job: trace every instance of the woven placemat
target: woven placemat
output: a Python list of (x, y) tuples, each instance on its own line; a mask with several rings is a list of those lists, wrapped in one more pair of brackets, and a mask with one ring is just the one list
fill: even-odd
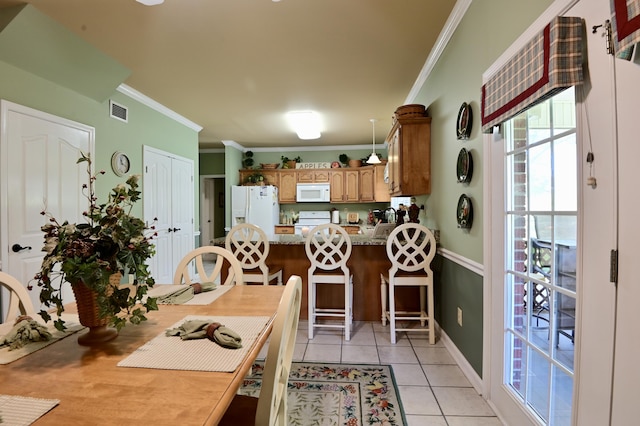
[(60, 400), (50, 399), (45, 399), (8, 395), (0, 395), (0, 417), (2, 425), (13, 426), (29, 425), (45, 414), (59, 404)]
[(176, 336), (167, 337), (164, 332), (142, 346), (126, 358), (117, 364), (121, 367), (128, 367), (198, 371), (233, 372), (243, 360), (249, 350), (268, 322), (270, 317), (264, 316), (254, 317), (232, 316), (188, 316), (168, 328), (175, 328), (181, 325), (184, 321), (193, 320), (202, 320), (218, 322), (239, 334), (242, 339), (242, 348), (236, 349), (223, 348), (209, 339), (183, 340)]
[[(184, 303), (184, 305), (207, 305), (212, 303), (218, 298), (233, 288), (232, 284), (231, 285), (218, 286), (215, 290), (197, 294), (190, 300)], [(157, 285), (150, 289), (147, 296), (154, 297), (163, 296), (183, 287), (183, 285)]]
[[(45, 323), (38, 315), (34, 319), (46, 325), (49, 331), (52, 335), (52, 339), (48, 341), (36, 342), (29, 343), (21, 348), (11, 350), (7, 347), (0, 348), (0, 364), (8, 364), (58, 341), (85, 328), (79, 322), (77, 314), (62, 314), (61, 317), (65, 322), (67, 329), (64, 333), (55, 329), (52, 321)], [(9, 332), (14, 324), (5, 323), (0, 325), (0, 336), (3, 336)]]

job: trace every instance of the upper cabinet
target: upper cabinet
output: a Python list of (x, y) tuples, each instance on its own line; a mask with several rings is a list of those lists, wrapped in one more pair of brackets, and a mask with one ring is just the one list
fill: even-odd
[(323, 169), (248, 169), (240, 170), (240, 184), (259, 185), (273, 185), (279, 188), (279, 203), (296, 203), (296, 183), (331, 183), (331, 196), (330, 201), (334, 203), (389, 202), (390, 198), (389, 188), (384, 179), (385, 164), (378, 165), (353, 168)]
[(359, 192), (360, 176), (358, 168), (352, 169), (337, 169), (330, 172), (330, 180), (331, 194), (330, 201), (333, 203), (350, 203), (359, 202)]
[(431, 188), (430, 149), (430, 117), (420, 117), (418, 118), (398, 118), (394, 124), (386, 140), (388, 147), (388, 161), (389, 191), (391, 196), (404, 196), (430, 194)]

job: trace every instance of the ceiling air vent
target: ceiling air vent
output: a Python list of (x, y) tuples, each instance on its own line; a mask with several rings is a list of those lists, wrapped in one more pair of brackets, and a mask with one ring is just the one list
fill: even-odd
[(115, 102), (110, 100), (110, 117), (124, 122), (128, 122), (128, 108)]

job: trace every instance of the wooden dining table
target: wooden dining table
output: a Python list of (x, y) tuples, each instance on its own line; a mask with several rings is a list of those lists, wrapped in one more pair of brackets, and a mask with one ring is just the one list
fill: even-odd
[[(35, 425), (118, 425), (140, 424), (149, 425), (215, 425), (222, 417), (269, 336), (284, 286), (241, 285), (229, 290), (209, 305), (160, 305), (159, 310), (148, 313), (148, 320), (139, 325), (126, 325), (115, 340), (90, 347), (80, 346), (76, 339), (84, 330), (65, 338), (9, 364), (0, 365), (0, 393), (11, 395), (60, 400), (59, 405), (36, 421)], [(188, 315), (217, 316), (269, 316), (269, 320), (241, 363), (234, 372), (191, 371), (117, 367), (118, 363), (149, 341)]]

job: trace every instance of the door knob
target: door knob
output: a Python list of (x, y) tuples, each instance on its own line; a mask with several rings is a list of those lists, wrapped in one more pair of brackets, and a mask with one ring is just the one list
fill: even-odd
[(18, 252), (25, 250), (31, 250), (32, 248), (33, 247), (29, 246), (24, 247), (19, 244), (14, 244), (12, 247), (12, 251), (17, 253)]
[(173, 232), (177, 232), (181, 230), (181, 228), (173, 228)]

